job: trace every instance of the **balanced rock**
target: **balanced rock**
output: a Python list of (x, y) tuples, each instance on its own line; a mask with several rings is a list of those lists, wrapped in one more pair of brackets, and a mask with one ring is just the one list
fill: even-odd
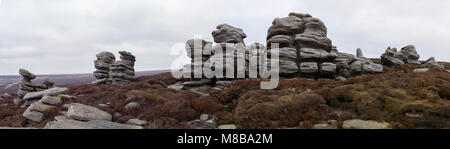
[(111, 65), (109, 75), (112, 79), (114, 85), (115, 84), (126, 83), (135, 81), (135, 75), (134, 64), (136, 60), (134, 56), (129, 52), (125, 51), (120, 51), (119, 54), (121, 55), (120, 58), (122, 60), (116, 61)]
[(29, 98), (25, 99), (25, 97), (26, 95), (31, 93), (43, 91), (54, 87), (55, 83), (50, 80), (51, 79), (45, 78), (44, 81), (41, 83), (33, 83), (32, 80), (36, 78), (36, 75), (35, 75), (27, 70), (23, 69), (19, 69), (19, 74), (23, 77), (22, 82), (19, 87), (19, 89), (17, 92), (18, 100), (21, 100), (17, 102), (21, 103), (25, 100), (29, 100), (27, 99)]
[(96, 70), (95, 72), (94, 70), (94, 75), (97, 80), (91, 83), (96, 85), (100, 84), (104, 84), (111, 83), (112, 81), (110, 76), (109, 75), (111, 65), (113, 64), (116, 58), (115, 57), (113, 53), (104, 51), (96, 55), (97, 59), (94, 62)]
[(217, 43), (232, 43), (237, 44), (239, 43), (244, 44), (243, 38), (244, 40), (247, 36), (243, 31), (242, 29), (226, 24), (222, 24), (217, 26), (217, 30), (216, 30), (212, 32), (212, 36), (214, 37), (214, 41)]
[(191, 39), (186, 42), (186, 48), (187, 56), (191, 58), (191, 63), (184, 66), (183, 67), (183, 74), (185, 78), (190, 79), (190, 81), (197, 81), (202, 79), (206, 77), (203, 74), (203, 67), (209, 65), (208, 61), (212, 54), (212, 42), (210, 42), (200, 39)]

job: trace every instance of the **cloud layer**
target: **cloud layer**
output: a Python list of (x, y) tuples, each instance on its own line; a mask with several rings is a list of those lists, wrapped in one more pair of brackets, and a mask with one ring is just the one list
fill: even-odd
[(137, 56), (136, 69), (139, 71), (171, 68), (171, 64), (178, 56), (170, 54), (171, 47), (176, 43), (182, 43), (196, 35), (212, 41), (211, 33), (218, 24), (227, 23), (244, 29), (249, 38), (244, 41), (265, 43), (265, 37), (273, 19), (277, 17), (285, 17), (291, 12), (305, 12), (309, 13), (325, 22), (329, 31), (329, 36), (341, 52), (354, 53), (357, 48), (362, 48), (366, 57), (379, 57), (388, 46), (400, 48), (409, 44), (415, 44), (422, 60), (434, 56), (439, 60), (450, 61), (450, 5), (450, 0), (392, 0), (388, 1), (370, 0), (247, 0), (212, 1), (208, 0), (163, 0), (144, 1), (140, 0), (63, 0), (0, 0), (0, 75), (6, 75), (17, 74), (18, 68), (25, 68), (38, 74), (87, 73), (94, 71), (93, 62), (96, 54), (103, 50), (107, 50), (116, 53), (120, 50), (128, 50)]

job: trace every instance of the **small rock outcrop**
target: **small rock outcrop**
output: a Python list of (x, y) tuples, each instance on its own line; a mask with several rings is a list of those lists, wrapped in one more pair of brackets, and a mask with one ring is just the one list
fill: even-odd
[(121, 55), (120, 58), (122, 60), (116, 61), (111, 65), (111, 66), (109, 74), (111, 77), (113, 81), (113, 85), (114, 84), (126, 83), (135, 81), (135, 72), (134, 65), (136, 60), (135, 56), (130, 53), (131, 52), (124, 51), (120, 51), (119, 54)]
[(357, 56), (351, 54), (338, 52), (338, 56), (337, 57), (334, 61), (335, 64), (337, 64), (337, 77), (342, 77), (347, 78), (351, 76), (365, 74), (382, 73), (383, 71), (383, 66), (379, 64), (374, 63), (373, 61), (367, 58), (362, 55), (362, 50), (358, 48), (357, 51)]
[(443, 68), (445, 67), (441, 65), (434, 59), (436, 58), (432, 57), (430, 58), (421, 64), (421, 65), (425, 67), (438, 68)]
[(26, 99), (24, 99), (27, 94), (35, 92), (43, 91), (54, 87), (55, 83), (51, 81), (51, 80), (47, 78), (41, 83), (33, 83), (32, 80), (36, 78), (36, 75), (35, 75), (27, 70), (23, 69), (19, 69), (19, 74), (23, 77), (22, 82), (17, 92), (18, 100), (21, 100), (18, 102), (22, 102), (28, 100), (28, 98)]
[(97, 59), (97, 60), (94, 61), (95, 67), (98, 70), (94, 71), (94, 75), (97, 80), (91, 83), (96, 85), (101, 84), (107, 84), (112, 83), (112, 80), (110, 76), (109, 75), (111, 65), (113, 64), (116, 59), (114, 55), (110, 52), (104, 51), (96, 55)]
[(420, 64), (418, 60), (419, 60), (420, 56), (417, 52), (417, 51), (413, 45), (409, 45), (407, 46), (402, 48), (401, 51), (397, 51), (397, 49), (395, 48), (388, 47), (388, 48), (383, 55), (382, 53), (381, 60), (382, 64), (388, 66), (396, 66), (406, 64), (414, 64), (418, 65)]
[(28, 120), (34, 123), (40, 123), (43, 119), (46, 113), (48, 113), (57, 110), (56, 105), (58, 105), (62, 103), (62, 102), (61, 98), (52, 96), (45, 96), (40, 100), (31, 104), (23, 114), (22, 116)]

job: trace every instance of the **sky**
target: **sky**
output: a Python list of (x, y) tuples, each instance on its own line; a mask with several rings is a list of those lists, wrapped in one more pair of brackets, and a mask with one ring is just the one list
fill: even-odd
[[(118, 57), (118, 51), (125, 50), (132, 52), (137, 58), (135, 69), (139, 71), (169, 69), (174, 61), (181, 56), (171, 54), (172, 49), (177, 48), (177, 44), (184, 44), (186, 40), (201, 36), (204, 40), (213, 41), (211, 33), (219, 24), (226, 23), (243, 29), (248, 36), (244, 41), (248, 44), (255, 42), (265, 43), (267, 31), (276, 17), (287, 17), (290, 12), (308, 13), (324, 22), (328, 29), (328, 36), (339, 51), (355, 54), (357, 48), (362, 48), (366, 57), (377, 58), (389, 47), (395, 47), (399, 49), (410, 44), (415, 45), (423, 61), (434, 56), (438, 61), (450, 61), (450, 0), (291, 0), (149, 0), (145, 1), (141, 0), (0, 0), (0, 75), (17, 75), (20, 68), (25, 68), (36, 74), (57, 74), (90, 73), (95, 70), (94, 65), (95, 55), (102, 51), (111, 51)], [(187, 59), (187, 55), (182, 58)]]

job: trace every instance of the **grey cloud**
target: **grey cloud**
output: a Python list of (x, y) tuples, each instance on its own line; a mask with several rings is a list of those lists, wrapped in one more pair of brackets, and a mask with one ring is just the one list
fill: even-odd
[(93, 1), (83, 0), (3, 0), (0, 5), (0, 75), (17, 74), (17, 70), (22, 67), (39, 74), (66, 73), (87, 73), (93, 71), (93, 62), (96, 53), (106, 50), (116, 53), (120, 50), (128, 50), (137, 55), (136, 70), (150, 70), (170, 68), (171, 64), (178, 56), (170, 54), (171, 47), (176, 43), (180, 43), (197, 35), (212, 41), (211, 32), (218, 24), (227, 23), (244, 29), (249, 38), (244, 41), (265, 43), (265, 36), (274, 18), (287, 16), (289, 12), (306, 12), (323, 20), (329, 29), (329, 36), (340, 51), (354, 53), (357, 48), (362, 48), (366, 56), (377, 57), (389, 46), (400, 48), (409, 44), (415, 44), (423, 59), (434, 56), (439, 60), (450, 60), (450, 45), (447, 40), (450, 39), (450, 2), (446, 0), (392, 0), (388, 1), (370, 0), (250, 0), (243, 1), (237, 0), (222, 1), (200, 0), (187, 1), (183, 0), (155, 0), (151, 1), (133, 0), (97, 0)]

